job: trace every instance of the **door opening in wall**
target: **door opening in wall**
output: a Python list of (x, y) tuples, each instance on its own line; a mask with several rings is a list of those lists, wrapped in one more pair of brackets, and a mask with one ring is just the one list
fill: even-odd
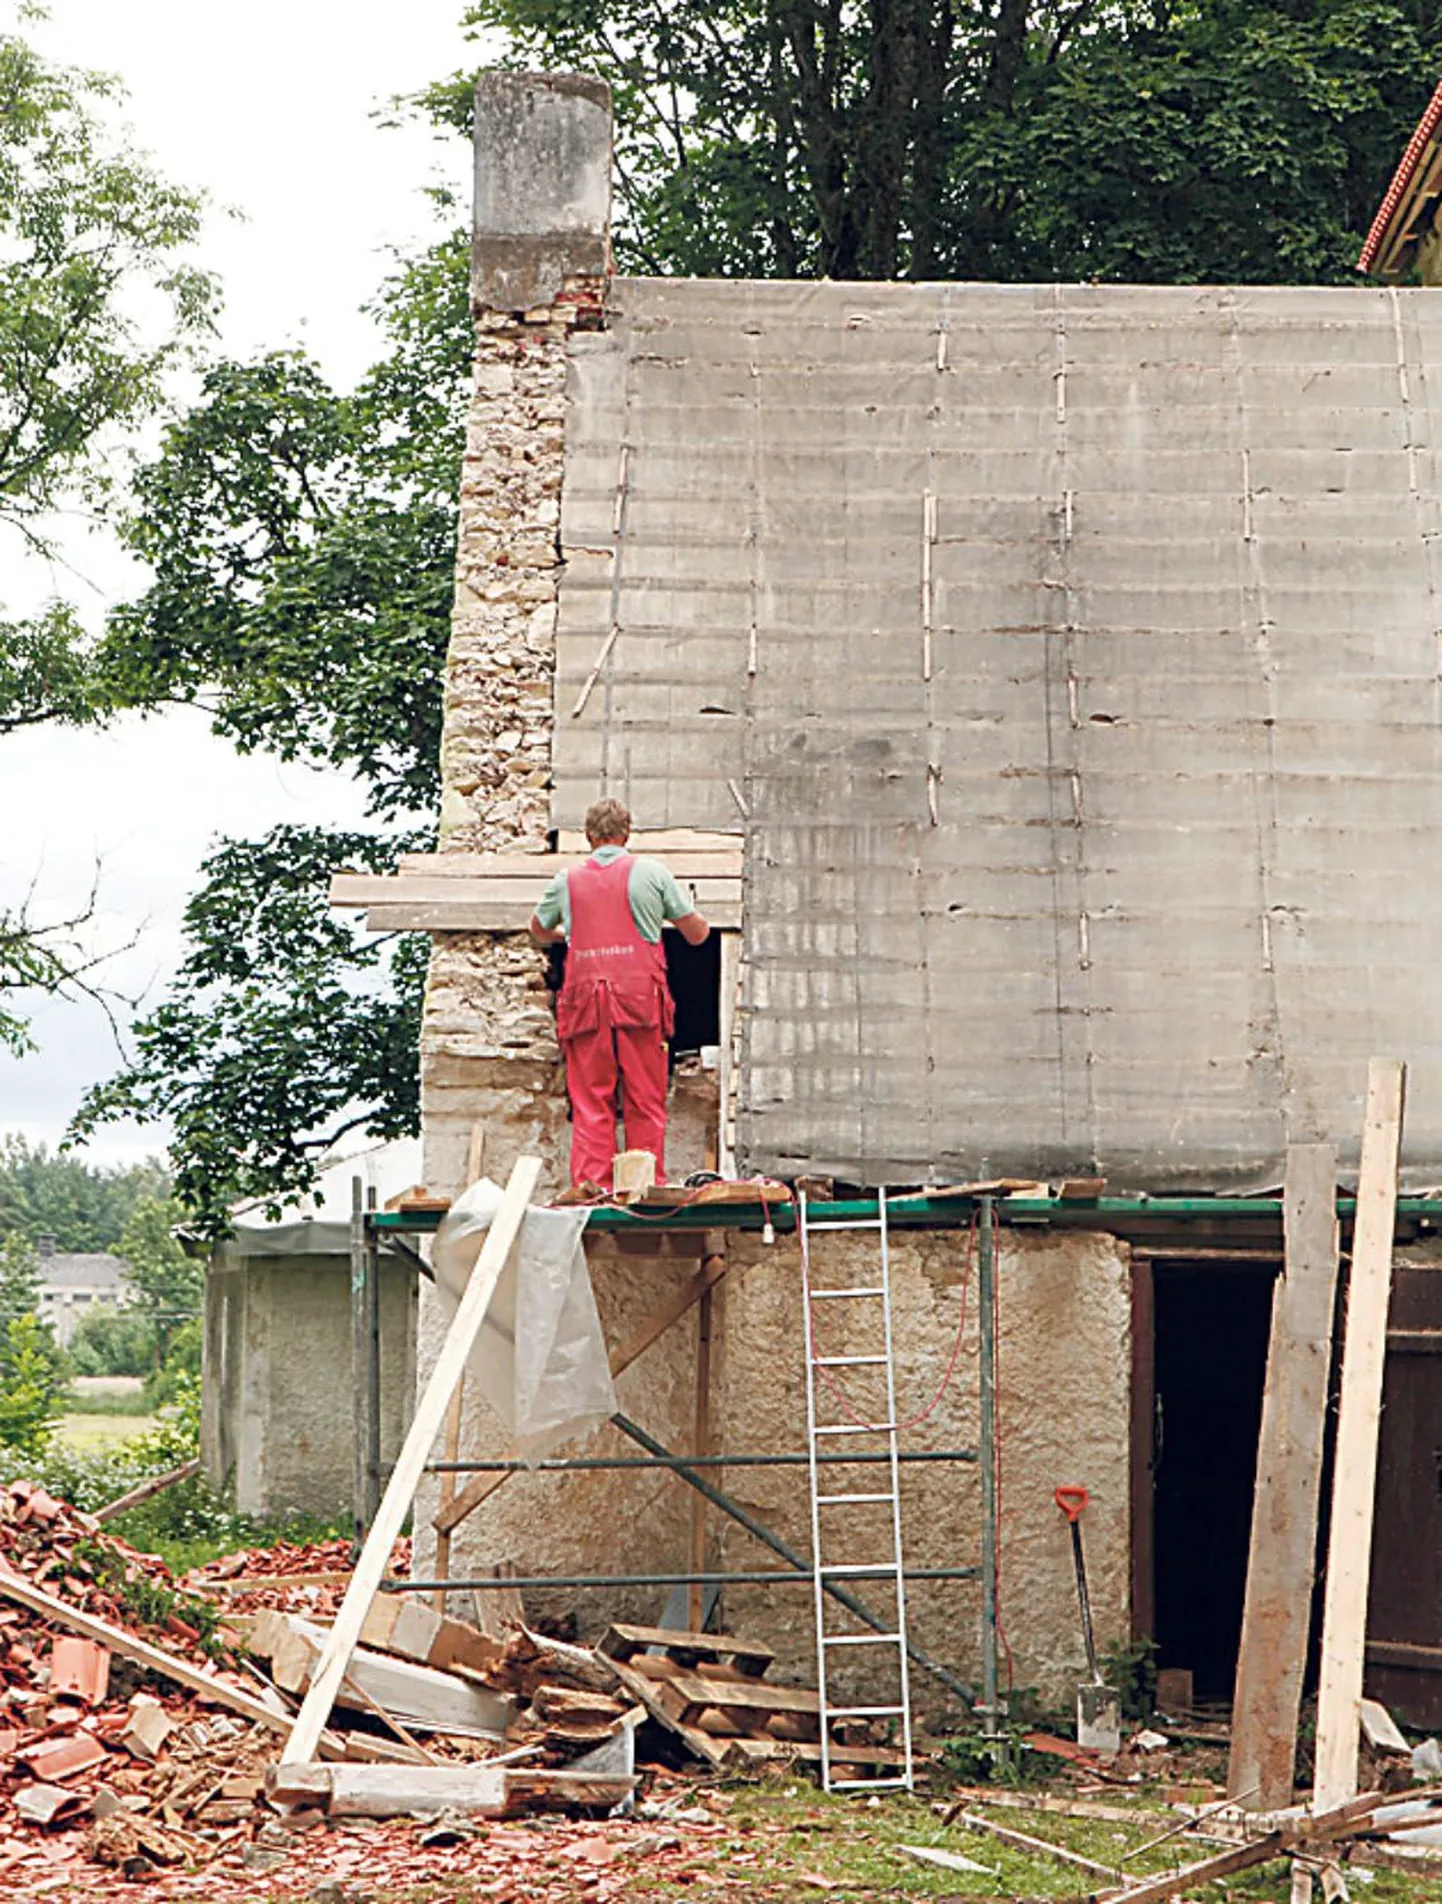
[(1273, 1283), (1279, 1267), (1274, 1261), (1158, 1259), (1150, 1265), (1152, 1319), (1148, 1420), (1136, 1458), (1150, 1467), (1151, 1573), (1151, 1619), (1141, 1605), (1138, 1624), (1157, 1641), (1159, 1665), (1191, 1669), (1196, 1697), (1229, 1701), (1232, 1694), (1244, 1598), (1258, 1441), (1268, 1348)]
[(663, 933), (668, 982), (675, 1007), (675, 1027), (671, 1042), (672, 1058), (720, 1045), (720, 1006), (721, 934), (713, 931), (701, 945), (689, 945), (675, 932)]

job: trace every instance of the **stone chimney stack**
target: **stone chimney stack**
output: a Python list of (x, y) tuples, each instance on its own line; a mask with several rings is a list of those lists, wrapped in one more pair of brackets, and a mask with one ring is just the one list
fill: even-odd
[(492, 71), (481, 74), (476, 84), (472, 298), (476, 309), (518, 314), (552, 304), (568, 279), (602, 279), (608, 274), (612, 137), (610, 88), (603, 80), (583, 75)]

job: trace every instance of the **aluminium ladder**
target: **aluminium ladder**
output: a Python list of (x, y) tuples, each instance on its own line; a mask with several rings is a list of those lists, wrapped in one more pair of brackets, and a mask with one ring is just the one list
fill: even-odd
[[(822, 1786), (828, 1791), (914, 1788), (914, 1766), (900, 1505), (898, 1447), (886, 1189), (878, 1188), (877, 1218), (859, 1221), (813, 1221), (804, 1195), (798, 1201), (805, 1339), (807, 1418)], [(862, 1778), (835, 1776), (831, 1760), (833, 1722), (848, 1718), (885, 1718), (898, 1721), (905, 1765), (890, 1776)], [(832, 1705), (828, 1692), (833, 1652), (860, 1646), (894, 1648), (898, 1699), (892, 1704)], [(832, 1632), (827, 1630), (828, 1582), (849, 1579), (881, 1579), (895, 1586), (895, 1630), (887, 1632)], [(827, 1442), (828, 1470), (837, 1471), (832, 1439), (850, 1436), (884, 1438), (891, 1459), (881, 1467), (889, 1479), (885, 1488), (822, 1493), (818, 1462), (822, 1442)], [(877, 1280), (838, 1281), (819, 1287), (814, 1283), (810, 1240), (821, 1232), (877, 1232), (879, 1244)], [(830, 1396), (836, 1379), (825, 1371), (866, 1369), (882, 1371), (883, 1419), (869, 1422), (845, 1406), (850, 1420), (819, 1420), (822, 1397)], [(852, 1305), (853, 1333), (874, 1339), (871, 1353), (830, 1355), (819, 1352), (815, 1325), (818, 1307), (826, 1314), (833, 1303)], [(890, 1553), (835, 1562), (827, 1555), (846, 1546), (845, 1522), (859, 1517), (874, 1541), (878, 1519), (888, 1521)]]

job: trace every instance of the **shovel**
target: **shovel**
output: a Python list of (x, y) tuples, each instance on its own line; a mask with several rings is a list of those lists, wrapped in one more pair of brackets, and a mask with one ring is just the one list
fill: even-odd
[(1083, 1632), (1090, 1681), (1077, 1687), (1077, 1744), (1109, 1756), (1120, 1751), (1120, 1702), (1117, 1692), (1104, 1684), (1097, 1659), (1084, 1560), (1080, 1519), (1090, 1500), (1085, 1486), (1067, 1485), (1057, 1487), (1053, 1498), (1069, 1524)]

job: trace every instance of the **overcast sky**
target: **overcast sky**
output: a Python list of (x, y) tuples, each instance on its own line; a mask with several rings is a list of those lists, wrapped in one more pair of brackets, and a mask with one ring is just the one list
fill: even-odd
[[(422, 187), (441, 178), (466, 192), (466, 145), (418, 126), (385, 131), (371, 116), (392, 97), (480, 61), (458, 26), (464, 0), (248, 0), (244, 6), (201, 6), (194, 0), (51, 0), (49, 21), (19, 28), (56, 60), (118, 73), (129, 91), (125, 114), (137, 141), (171, 179), (209, 194), (213, 205), (200, 260), (222, 276), (225, 302), (217, 348), (234, 357), (281, 345), (303, 344), (336, 382), (348, 383), (373, 359), (377, 333), (361, 309), (385, 271), (388, 248), (422, 239), (435, 227)], [(145, 721), (125, 720), (102, 735), (38, 731), (6, 738), (0, 748), (0, 906), (14, 905), (33, 884), (36, 917), (62, 915), (85, 900), (98, 865), (101, 898), (91, 937), (107, 946), (139, 941), (113, 968), (115, 982), (158, 999), (179, 953), (179, 916), (208, 843), (218, 834), (257, 835), (278, 822), (353, 824), (362, 814), (358, 790), (339, 778), (238, 756), (187, 709)], [(112, 1072), (117, 1056), (104, 1016), (93, 1006), (44, 1003), (33, 1018), (39, 1053), (18, 1062), (0, 1054), (0, 1128), (54, 1144), (86, 1085)], [(66, 591), (91, 621), (140, 580), (103, 536), (68, 538)], [(93, 1160), (118, 1163), (162, 1148), (166, 1132), (116, 1127), (90, 1147)], [(36, 577), (20, 582), (7, 549), (0, 605), (34, 592)], [(0, 0), (0, 25), (16, 28), (14, 0)]]

